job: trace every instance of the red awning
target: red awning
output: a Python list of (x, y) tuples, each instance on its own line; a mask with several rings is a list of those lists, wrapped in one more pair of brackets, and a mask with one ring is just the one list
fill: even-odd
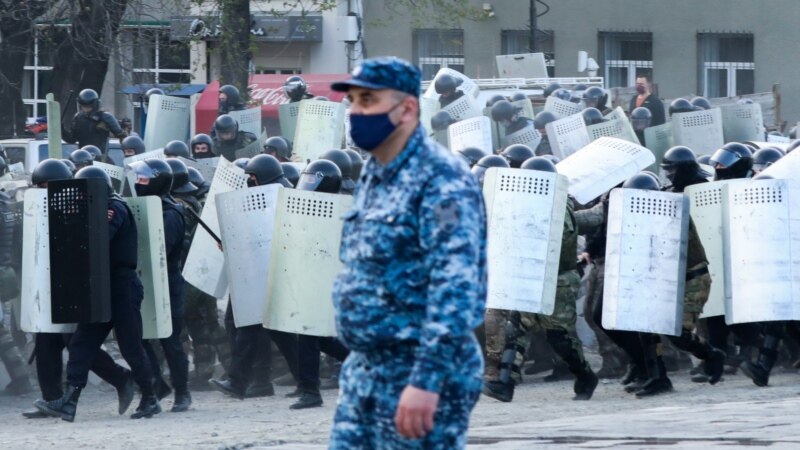
[[(271, 121), (277, 121), (278, 115), (278, 105), (290, 102), (283, 92), (284, 81), (291, 75), (253, 75), (249, 86), (252, 99), (262, 104), (262, 122)], [(214, 121), (218, 115), (218, 97), (220, 85), (219, 81), (214, 81), (205, 88), (196, 106), (196, 133), (210, 132)], [(329, 86), (333, 82), (349, 78), (349, 74), (310, 74), (302, 76), (308, 85), (309, 92), (314, 95), (327, 97), (332, 101), (340, 101), (344, 97), (344, 93), (332, 91)]]

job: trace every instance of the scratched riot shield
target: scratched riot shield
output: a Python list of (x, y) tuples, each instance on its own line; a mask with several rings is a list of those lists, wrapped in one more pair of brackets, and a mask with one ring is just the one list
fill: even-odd
[(764, 136), (763, 116), (760, 103), (753, 103), (751, 104), (736, 104), (724, 105), (720, 107), (722, 116), (723, 126), (723, 134), (725, 142), (733, 142), (756, 141), (762, 140)]
[(582, 113), (582, 109), (580, 105), (569, 101), (563, 100), (557, 97), (551, 96), (546, 98), (544, 110), (552, 113), (559, 119)]
[(470, 147), (480, 148), (487, 155), (493, 153), (491, 130), (491, 120), (484, 116), (480, 116), (452, 124), (447, 128), (449, 148), (454, 152)]
[[(228, 288), (228, 280), (224, 268), (225, 256), (218, 246), (218, 242), (204, 229), (198, 227), (193, 240), (182, 272), (185, 280), (200, 290), (216, 298), (223, 298)], [(220, 233), (216, 203), (216, 195), (237, 190), (245, 187), (247, 178), (243, 171), (224, 158), (220, 158), (218, 167), (212, 180), (204, 207), (201, 214), (201, 219), (218, 237)]]
[(506, 134), (501, 140), (502, 144), (504, 147), (516, 144), (522, 144), (529, 147), (535, 151), (541, 142), (542, 138), (541, 134), (530, 124), (517, 131), (510, 134)]
[(616, 138), (603, 137), (593, 142), (557, 164), (558, 173), (565, 175), (569, 180), (569, 192), (580, 204), (586, 204), (653, 163), (655, 159), (652, 153), (647, 149), (638, 145)]
[(260, 106), (243, 110), (229, 112), (228, 115), (237, 120), (239, 131), (249, 132), (256, 136), (260, 136), (262, 133), (261, 110)]
[(236, 159), (243, 158), (251, 158), (259, 154), (263, 153), (263, 145), (267, 138), (267, 133), (262, 133), (257, 139), (243, 148), (239, 149), (235, 151), (235, 155)]
[(277, 183), (220, 194), (217, 198), (217, 211), (223, 244), (226, 253), (225, 268), (229, 282), (232, 311), (236, 328), (262, 323), (267, 293), (267, 281), (270, 270), (270, 255), (277, 199), (280, 188)]
[(95, 161), (93, 165), (100, 168), (109, 175), (111, 180), (113, 189), (116, 193), (121, 194), (123, 189), (126, 178), (125, 175), (124, 168), (119, 166), (114, 165)]
[(164, 147), (169, 142), (173, 140), (186, 141), (189, 134), (190, 110), (190, 99), (156, 94), (150, 96), (147, 116), (149, 124), (158, 124), (147, 128), (144, 135), (145, 148), (150, 151)]
[(340, 195), (283, 189), (279, 192), (272, 241), (267, 288), (266, 304), (263, 323), (265, 328), (295, 333), (318, 336), (336, 336), (332, 298), (333, 282), (342, 268), (339, 256), (343, 214), (352, 206), (352, 197)]
[(206, 158), (192, 160), (181, 157), (178, 158), (188, 167), (192, 167), (198, 170), (203, 176), (204, 180), (212, 180), (217, 167), (218, 166), (220, 157)]
[(722, 123), (722, 113), (718, 107), (707, 110), (673, 114), (671, 120), (675, 145), (681, 145), (689, 147), (698, 155), (711, 154), (725, 144)]
[(510, 103), (516, 107), (521, 109), (519, 115), (533, 120), (535, 115), (533, 109), (532, 102), (527, 98), (525, 99), (512, 102)]
[(492, 149), (498, 149), (501, 145), (500, 140), (504, 135), (504, 131), (502, 126), (496, 121), (492, 120), (491, 111), (491, 107), (487, 107), (483, 109), (483, 116), (488, 118), (490, 121), (490, 125), (492, 137)]
[(301, 102), (283, 104), (278, 107), (279, 117), (279, 121), (281, 132), (281, 136), (290, 141), (293, 141), (295, 135), (298, 115)]
[(628, 118), (624, 113), (621, 107), (617, 107), (613, 112), (606, 115), (607, 121), (597, 124), (591, 125), (586, 127), (592, 141), (604, 136), (620, 138), (636, 144), (641, 144)]
[(634, 189), (616, 189), (611, 192), (608, 208), (607, 237), (605, 260), (605, 278), (603, 296), (602, 324), (605, 329), (633, 331), (677, 336), (681, 335), (685, 284), (689, 213), (688, 199), (684, 194)]
[(487, 254), (490, 275), (488, 286), (487, 307), (499, 309), (513, 310), (551, 315), (554, 310), (559, 264), (567, 200), (567, 178), (555, 173), (516, 169), (502, 169), (492, 168), (487, 171), (484, 186), (488, 222)]
[(57, 180), (48, 183), (47, 193), (50, 255), (51, 310), (53, 323), (94, 323), (107, 322), (111, 319), (110, 284), (108, 189), (105, 180), (96, 179), (83, 179)]
[(30, 188), (25, 193), (24, 204), (21, 281), (21, 290), (19, 298), (19, 305), (15, 309), (20, 329), (26, 332), (41, 333), (71, 333), (75, 331), (77, 324), (59, 323), (54, 323), (52, 318), (50, 268), (50, 249), (47, 189)]
[(464, 95), (455, 100), (451, 103), (439, 110), (448, 112), (449, 114), (454, 120), (459, 121), (481, 116), (482, 114), (482, 109), (476, 98), (468, 95)]
[(571, 116), (565, 117), (549, 123), (545, 127), (553, 154), (562, 160), (576, 152), (590, 143), (591, 141), (581, 114), (576, 114)]
[(136, 224), (138, 236), (138, 254), (137, 273), (142, 283), (144, 294), (141, 306), (141, 314), (144, 339), (159, 339), (169, 337), (172, 333), (172, 323), (166, 253), (166, 247), (162, 206), (160, 198), (153, 196), (126, 199)]
[(661, 173), (660, 165), (667, 150), (674, 146), (674, 141), (672, 133), (671, 123), (669, 122), (661, 125), (645, 128), (644, 133), (645, 140), (644, 145), (651, 150), (656, 159), (654, 164), (648, 167), (649, 170), (659, 174)]
[(54, 159), (58, 159), (62, 158), (62, 136), (61, 123), (62, 125), (61, 108), (60, 103), (56, 101), (54, 96), (51, 92), (46, 95), (46, 109), (48, 122), (54, 126), (49, 127), (47, 131), (48, 149), (48, 156)]
[(125, 157), (123, 161), (126, 167), (134, 162), (147, 160), (152, 159), (166, 159), (166, 156), (164, 155), (163, 148), (158, 149), (149, 151), (139, 154), (127, 157)]
[(293, 153), (298, 155), (304, 159), (317, 160), (320, 155), (329, 150), (341, 148), (345, 107), (340, 103), (314, 100), (301, 102), (293, 145)]
[(796, 216), (800, 208), (800, 183), (796, 180), (776, 180), (753, 180), (748, 182), (730, 183), (723, 187), (723, 226), (725, 266), (726, 320), (728, 324), (775, 321), (800, 321), (800, 243), (800, 217)]

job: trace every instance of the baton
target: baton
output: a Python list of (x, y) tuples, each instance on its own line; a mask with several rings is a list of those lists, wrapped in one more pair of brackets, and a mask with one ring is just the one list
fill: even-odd
[(210, 228), (200, 217), (192, 208), (186, 208), (193, 215), (198, 222), (221, 247), (222, 243), (221, 240)]

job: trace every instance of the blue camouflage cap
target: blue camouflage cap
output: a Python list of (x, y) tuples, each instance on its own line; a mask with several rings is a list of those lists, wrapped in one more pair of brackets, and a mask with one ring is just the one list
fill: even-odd
[(353, 86), (371, 89), (394, 89), (418, 97), (420, 96), (421, 73), (417, 67), (405, 60), (395, 57), (380, 57), (366, 60), (352, 72), (351, 78), (347, 80), (333, 83), (330, 87), (335, 91), (346, 92)]

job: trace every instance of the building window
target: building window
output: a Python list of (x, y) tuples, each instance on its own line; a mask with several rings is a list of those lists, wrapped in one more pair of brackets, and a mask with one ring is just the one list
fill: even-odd
[(755, 89), (754, 82), (754, 40), (751, 34), (710, 34), (700, 33), (698, 37), (698, 55), (700, 59), (698, 66), (701, 72), (698, 79), (701, 84), (700, 89), (705, 97), (731, 97), (754, 93)]
[(302, 72), (301, 68), (269, 68), (258, 66), (256, 66), (255, 70), (255, 74), (281, 74), (290, 75), (301, 74)]
[(431, 80), (441, 68), (450, 68), (459, 72), (464, 73), (464, 45), (463, 30), (416, 29), (413, 34), (414, 59), (422, 71), (423, 80)]
[(133, 75), (133, 84), (187, 84), (191, 82), (190, 58), (190, 51), (187, 42), (171, 41), (169, 29), (157, 29), (143, 28), (132, 31)]
[[(530, 30), (503, 30), (501, 33), (501, 54), (507, 55), (512, 54), (520, 54), (531, 53), (529, 40)], [(549, 77), (554, 77), (555, 62), (554, 51), (554, 33), (550, 30), (537, 30), (536, 31), (537, 38), (536, 47), (537, 53), (544, 53), (546, 61), (547, 71)]]
[(24, 74), (22, 90), (23, 102), (26, 108), (27, 117), (38, 117), (46, 115), (46, 95), (52, 91), (52, 74), (54, 55), (54, 43), (37, 32), (33, 41), (31, 50), (28, 54), (24, 68)]
[(600, 52), (599, 59), (603, 65), (605, 82), (607, 87), (633, 87), (637, 76), (649, 76), (652, 80), (653, 70), (652, 45), (652, 33), (622, 33), (600, 32)]

